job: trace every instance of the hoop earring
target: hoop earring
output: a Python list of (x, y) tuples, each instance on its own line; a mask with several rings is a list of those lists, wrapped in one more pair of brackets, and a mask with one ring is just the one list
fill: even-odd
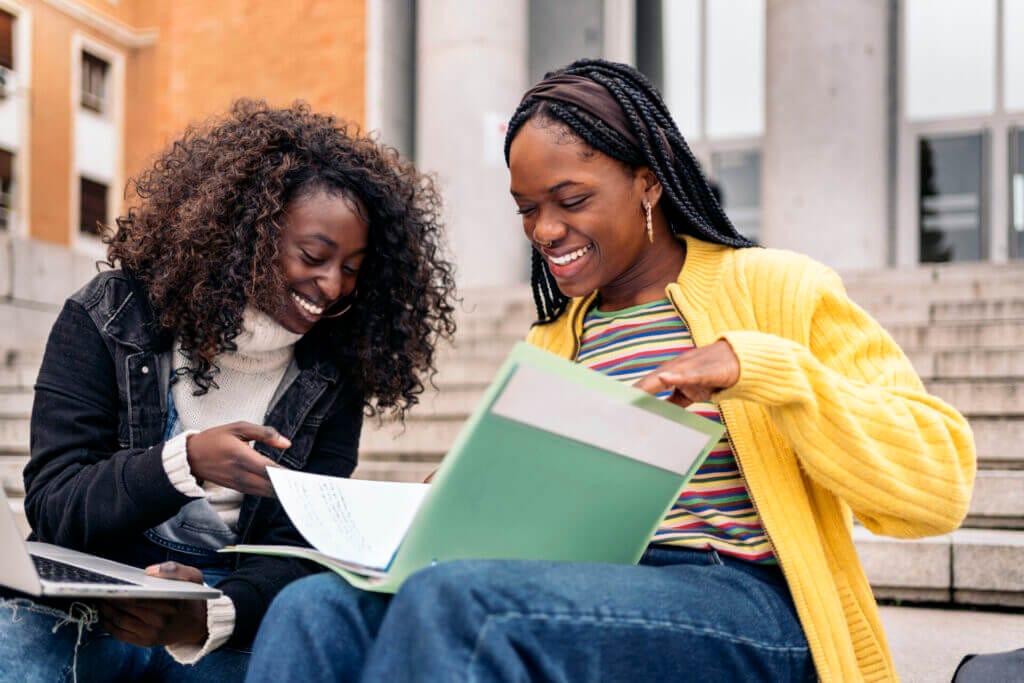
[(356, 291), (353, 291), (351, 295), (349, 295), (350, 300), (348, 304), (345, 308), (340, 311), (336, 313), (326, 314), (321, 314), (320, 318), (323, 319), (324, 318), (331, 319), (338, 318), (345, 314), (352, 308), (356, 295)]
[(646, 231), (649, 242), (653, 244), (654, 241), (652, 215), (652, 205), (648, 199), (644, 198), (642, 203), (646, 219)]

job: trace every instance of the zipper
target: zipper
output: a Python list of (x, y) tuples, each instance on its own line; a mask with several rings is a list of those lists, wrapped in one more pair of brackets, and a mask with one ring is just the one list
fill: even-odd
[[(729, 427), (727, 415), (728, 411), (725, 406), (719, 405), (718, 409), (725, 431), (725, 436), (731, 450), (738, 469), (750, 496), (750, 500), (766, 537), (771, 545), (775, 558), (785, 577), (786, 574), (785, 567), (768, 530), (755, 498), (750, 492), (749, 484), (738, 451), (732, 438), (732, 433)], [(695, 349), (698, 345), (692, 328), (680, 306), (672, 295), (671, 291), (667, 291), (668, 297), (673, 307), (690, 332)]]

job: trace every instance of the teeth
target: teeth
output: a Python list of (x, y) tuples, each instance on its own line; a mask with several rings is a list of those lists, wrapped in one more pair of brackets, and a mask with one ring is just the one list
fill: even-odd
[(549, 257), (551, 262), (557, 265), (565, 265), (576, 260), (591, 250), (593, 244), (588, 244), (588, 245), (563, 256), (557, 257)]
[(313, 304), (297, 293), (295, 292), (291, 292), (292, 297), (299, 305), (302, 308), (313, 315), (319, 316), (323, 313), (324, 309)]

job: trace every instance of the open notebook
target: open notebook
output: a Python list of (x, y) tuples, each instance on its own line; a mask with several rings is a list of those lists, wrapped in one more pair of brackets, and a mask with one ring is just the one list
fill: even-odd
[(315, 549), (280, 546), (235, 546), (224, 550), (305, 557), (336, 571), (357, 587), (393, 593), (410, 573), (433, 563), (464, 558), (491, 558), (636, 563), (670, 506), (722, 434), (722, 426), (593, 371), (521, 342), (513, 349), (442, 462), (432, 484), (358, 481), (277, 469), (269, 470), (277, 495), (295, 525)]

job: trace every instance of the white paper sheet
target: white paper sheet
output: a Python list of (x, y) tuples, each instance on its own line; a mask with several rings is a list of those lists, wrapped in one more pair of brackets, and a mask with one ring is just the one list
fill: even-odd
[(324, 554), (344, 561), (382, 570), (387, 568), (430, 487), (426, 484), (356, 480), (305, 473), (281, 468), (267, 468), (278, 498), (295, 526), (311, 545)]

